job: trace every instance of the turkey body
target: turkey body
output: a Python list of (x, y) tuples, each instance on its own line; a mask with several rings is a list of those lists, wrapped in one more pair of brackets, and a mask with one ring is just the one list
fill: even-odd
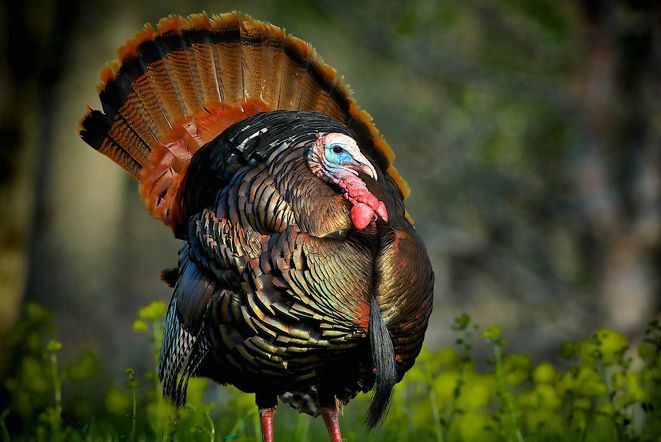
[(375, 379), (368, 336), (371, 304), (373, 297), (394, 343), (397, 380), (410, 368), (421, 347), (431, 308), (433, 275), (425, 248), (405, 216), (402, 199), (395, 183), (379, 170), (377, 180), (363, 177), (371, 192), (386, 204), (389, 222), (375, 221), (360, 232), (351, 226), (350, 205), (339, 191), (310, 172), (306, 162), (306, 150), (319, 132), (351, 132), (319, 113), (276, 111), (259, 114), (234, 125), (195, 154), (182, 189), (181, 206), (190, 216), (186, 243), (180, 251), (178, 277), (167, 317), (160, 369), (166, 393), (179, 403), (183, 402), (188, 375), (202, 375), (256, 394), (259, 405), (275, 404), (277, 396), (297, 409), (314, 415), (336, 398), (345, 404), (359, 391), (370, 391)]
[(204, 376), (255, 394), (265, 442), (273, 441), (273, 416), (278, 398), (300, 411), (322, 416), (333, 442), (341, 441), (337, 408), (360, 392), (375, 391), (365, 421), (371, 429), (383, 418), (393, 387), (413, 364), (421, 348), (432, 307), (433, 274), (427, 253), (407, 214), (403, 200), (410, 190), (392, 163), (395, 154), (366, 113), (357, 106), (345, 84), (309, 45), (274, 26), (235, 12), (210, 17), (206, 13), (163, 18), (155, 29), (148, 24), (118, 50), (119, 59), (100, 72), (99, 96), (103, 111), (90, 109), (81, 122), (81, 139), (136, 178), (146, 208), (182, 241), (177, 268), (164, 271), (163, 277), (174, 289), (166, 317), (159, 366), (164, 395), (183, 406), (190, 376)]

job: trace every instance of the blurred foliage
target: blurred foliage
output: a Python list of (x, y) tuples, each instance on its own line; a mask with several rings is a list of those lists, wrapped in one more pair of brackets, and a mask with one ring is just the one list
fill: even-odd
[[(555, 365), (547, 362), (534, 363), (529, 355), (505, 352), (506, 341), (502, 330), (494, 325), (482, 329), (465, 314), (455, 320), (456, 346), (432, 352), (424, 348), (415, 365), (396, 388), (389, 414), (383, 426), (368, 434), (361, 423), (369, 397), (363, 394), (345, 407), (341, 420), (345, 440), (392, 441), (420, 440), (441, 441), (656, 441), (661, 433), (661, 322), (650, 323), (635, 353), (623, 335), (609, 328), (602, 328), (585, 340), (566, 344)], [(12, 345), (24, 349), (14, 375), (4, 382), (11, 398), (9, 405), (0, 415), (0, 435), (7, 440), (77, 441), (100, 440), (178, 440), (185, 441), (260, 440), (258, 415), (253, 396), (227, 386), (221, 394), (205, 379), (193, 379), (189, 388), (188, 403), (183, 409), (176, 409), (163, 399), (154, 366), (148, 373), (139, 373), (130, 368), (125, 371), (126, 380), (108, 389), (101, 401), (85, 394), (85, 385), (97, 383), (98, 366), (93, 356), (86, 354), (70, 367), (59, 367), (56, 356), (61, 345), (52, 338), (51, 313), (36, 304), (29, 304), (26, 316), (12, 332)], [(276, 440), (323, 440), (327, 437), (321, 420), (297, 414), (286, 406), (280, 406), (276, 421)], [(155, 353), (161, 338), (164, 306), (159, 300), (140, 310), (139, 319), (147, 322), (136, 331), (148, 334)], [(478, 331), (489, 343), (493, 356), (486, 361), (474, 359), (472, 347)]]

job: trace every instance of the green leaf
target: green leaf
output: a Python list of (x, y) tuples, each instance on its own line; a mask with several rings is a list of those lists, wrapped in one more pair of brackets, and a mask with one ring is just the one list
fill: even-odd
[(50, 353), (54, 353), (59, 351), (62, 347), (61, 343), (53, 339), (52, 339), (47, 343), (46, 348), (46, 352)]
[(502, 333), (502, 329), (494, 324), (492, 324), (487, 328), (483, 329), (482, 336), (486, 339), (494, 343), (499, 345), (503, 343)]
[(141, 319), (151, 320), (155, 320), (160, 319), (164, 315), (167, 310), (167, 304), (162, 301), (155, 301), (140, 309), (138, 314)]

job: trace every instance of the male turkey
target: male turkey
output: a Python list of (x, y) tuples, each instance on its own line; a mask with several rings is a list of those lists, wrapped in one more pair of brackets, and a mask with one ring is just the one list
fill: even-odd
[(92, 147), (112, 159), (138, 180), (141, 194), (149, 211), (169, 226), (184, 243), (179, 252), (178, 267), (162, 274), (175, 289), (167, 313), (159, 366), (164, 394), (180, 406), (184, 403), (189, 376), (204, 376), (255, 394), (265, 441), (273, 440), (273, 417), (278, 398), (299, 410), (324, 419), (332, 441), (341, 441), (337, 410), (360, 392), (375, 391), (365, 422), (370, 428), (381, 422), (394, 385), (412, 365), (421, 347), (432, 306), (433, 275), (428, 256), (402, 204), (408, 190), (392, 164), (393, 153), (372, 123), (370, 116), (356, 106), (347, 88), (307, 45), (276, 27), (236, 12), (212, 17), (205, 14), (164, 18), (155, 29), (148, 25), (118, 51), (119, 59), (102, 71), (99, 92), (103, 112), (91, 109), (82, 121), (81, 136)]

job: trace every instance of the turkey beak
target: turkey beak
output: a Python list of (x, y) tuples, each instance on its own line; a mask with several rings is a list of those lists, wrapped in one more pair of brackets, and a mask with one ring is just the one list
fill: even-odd
[(361, 153), (357, 153), (359, 154), (354, 155), (354, 160), (360, 164), (355, 168), (365, 173), (377, 182), (378, 178), (376, 170), (369, 160)]
[(368, 161), (368, 163), (362, 166), (361, 170), (376, 181), (378, 180), (378, 177), (375, 168)]

